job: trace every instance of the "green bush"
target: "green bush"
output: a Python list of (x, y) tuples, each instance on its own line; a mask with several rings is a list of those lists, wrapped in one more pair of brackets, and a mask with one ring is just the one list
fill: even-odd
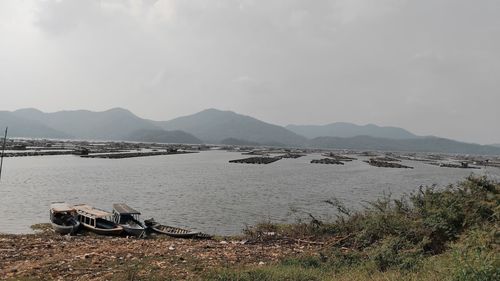
[(354, 251), (342, 251), (337, 249), (332, 251), (330, 259), (328, 261), (329, 266), (335, 271), (338, 272), (344, 269), (356, 267), (363, 263), (364, 258), (360, 252)]
[(481, 281), (500, 280), (500, 247), (497, 240), (499, 235), (497, 227), (493, 231), (477, 230), (472, 231), (464, 240), (464, 241), (455, 245), (453, 251), (454, 263), (454, 269), (453, 280), (457, 281), (476, 280)]
[(404, 270), (412, 270), (418, 267), (424, 255), (422, 248), (414, 245), (403, 237), (393, 237), (386, 237), (380, 244), (375, 246), (371, 253), (369, 254), (370, 258), (374, 263), (376, 267), (379, 271), (385, 271), (394, 267)]
[[(484, 177), (469, 176), (464, 182), (441, 189), (434, 186), (428, 187), (422, 187), (415, 193), (397, 200), (392, 199), (390, 195), (386, 195), (379, 199), (368, 203), (364, 210), (353, 212), (341, 206), (342, 213), (335, 222), (329, 224), (325, 223), (320, 226), (329, 230), (322, 233), (347, 237), (343, 242), (330, 249), (329, 259), (337, 259), (340, 265), (344, 262), (345, 257), (338, 255), (337, 248), (342, 247), (349, 248), (361, 253), (365, 262), (372, 262), (378, 270), (383, 271), (393, 268), (404, 270), (414, 270), (418, 268), (421, 260), (430, 255), (440, 254), (446, 250), (449, 243), (454, 241), (465, 231), (486, 224), (498, 222), (500, 197), (500, 186)], [(338, 209), (339, 203), (335, 201), (328, 201)]]

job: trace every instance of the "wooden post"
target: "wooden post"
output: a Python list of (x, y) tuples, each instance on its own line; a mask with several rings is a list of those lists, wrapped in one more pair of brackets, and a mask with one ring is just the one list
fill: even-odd
[(0, 181), (1, 179), (2, 169), (3, 165), (3, 161), (5, 150), (7, 137), (8, 127), (6, 127), (5, 132), (3, 144), (2, 149), (2, 154), (0, 158)]

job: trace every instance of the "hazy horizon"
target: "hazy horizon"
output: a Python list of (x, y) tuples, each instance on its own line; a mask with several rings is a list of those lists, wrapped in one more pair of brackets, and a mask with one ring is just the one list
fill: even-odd
[(213, 2), (168, 0), (23, 1), (8, 0), (0, 2), (0, 76), (1, 110), (16, 110), (22, 108), (36, 108), (45, 112), (82, 109), (96, 111), (119, 107), (127, 109), (143, 119), (166, 120), (195, 113), (210, 108), (229, 110), (278, 125), (299, 124), (321, 125), (337, 122), (401, 127), (419, 135), (430, 135), (483, 144), (500, 143), (500, 130), (495, 129), (500, 118), (498, 80), (500, 76), (500, 2), (492, 0), (476, 1), (454, 0), (352, 0), (284, 1), (222, 0)]

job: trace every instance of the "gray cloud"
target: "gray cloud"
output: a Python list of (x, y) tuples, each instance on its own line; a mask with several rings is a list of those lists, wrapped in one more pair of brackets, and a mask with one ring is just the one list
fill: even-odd
[(402, 126), (419, 134), (430, 134), (484, 143), (500, 142), (500, 130), (495, 130), (500, 119), (498, 83), (500, 74), (500, 2), (493, 0), (474, 1), (456, 0), (313, 0), (239, 0), (189, 1), (179, 0), (23, 1), (7, 0), (0, 2), (0, 92), (2, 96), (2, 110), (31, 106), (47, 111), (82, 108), (100, 110), (118, 106), (126, 107), (141, 116), (156, 119), (167, 119), (211, 107), (233, 110), (279, 124), (296, 123), (325, 123), (340, 121)]

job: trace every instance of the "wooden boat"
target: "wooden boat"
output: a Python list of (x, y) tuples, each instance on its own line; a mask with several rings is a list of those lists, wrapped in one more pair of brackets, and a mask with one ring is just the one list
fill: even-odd
[(98, 209), (86, 204), (74, 205), (74, 207), (78, 214), (78, 219), (83, 227), (97, 234), (104, 235), (118, 235), (123, 232), (123, 228), (112, 221), (112, 214), (103, 210)]
[(157, 233), (166, 235), (177, 238), (190, 238), (207, 239), (211, 238), (211, 235), (199, 232), (195, 232), (190, 230), (185, 229), (171, 226), (163, 225), (158, 223), (153, 219), (148, 219), (150, 220), (145, 220), (145, 223), (148, 228)]
[(140, 217), (141, 213), (123, 203), (118, 204), (113, 204), (113, 221), (121, 226), (127, 234), (139, 237), (145, 234), (145, 227), (140, 221)]
[(51, 204), (50, 209), (50, 219), (52, 227), (55, 232), (63, 235), (70, 234), (76, 234), (80, 226), (80, 223), (77, 218), (77, 213), (75, 209), (66, 203), (62, 202), (56, 202)]

